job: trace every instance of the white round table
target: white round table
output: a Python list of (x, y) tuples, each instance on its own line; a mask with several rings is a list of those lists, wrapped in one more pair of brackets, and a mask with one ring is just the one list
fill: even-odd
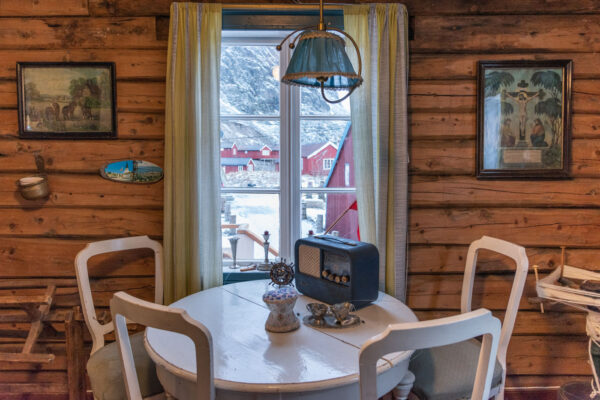
[[(185, 309), (191, 317), (203, 323), (210, 330), (213, 340), (214, 374), (217, 399), (237, 400), (250, 399), (278, 400), (283, 399), (333, 399), (344, 400), (359, 399), (358, 378), (358, 356), (361, 345), (368, 339), (381, 332), (391, 323), (418, 321), (415, 314), (400, 301), (382, 292), (373, 304), (356, 312), (364, 322), (356, 327), (341, 329), (317, 329), (302, 324), (298, 330), (287, 333), (270, 333), (263, 328), (269, 312), (262, 300), (268, 281), (250, 281), (214, 288), (194, 294), (175, 302), (171, 306)], [(193, 399), (196, 371), (194, 346), (189, 338), (171, 332), (149, 328), (146, 332), (145, 346), (156, 364), (159, 378), (166, 392), (180, 400)], [(378, 361), (378, 390), (381, 396), (393, 389), (402, 379), (406, 373), (411, 352), (398, 352), (386, 356)], [(308, 314), (305, 304), (316, 301), (306, 296), (299, 296), (294, 310), (302, 316)]]

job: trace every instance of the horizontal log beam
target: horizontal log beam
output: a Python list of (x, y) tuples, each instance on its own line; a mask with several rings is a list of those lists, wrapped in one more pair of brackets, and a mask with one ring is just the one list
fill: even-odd
[(3, 56), (0, 60), (0, 79), (12, 80), (16, 79), (16, 62), (55, 62), (110, 61), (116, 64), (116, 80), (143, 79), (164, 80), (166, 73), (167, 49), (148, 49), (121, 51), (103, 48), (97, 49), (86, 49), (68, 49), (20, 50), (13, 50), (5, 49), (1, 51)]
[[(457, 275), (410, 275), (408, 280), (407, 305), (412, 309), (424, 311), (438, 311), (442, 310), (451, 311), (459, 311), (462, 288), (463, 276)], [(514, 275), (477, 275), (473, 291), (473, 309), (481, 307), (496, 311), (505, 311), (507, 304), (507, 299), (513, 284)], [(528, 298), (537, 296), (535, 286), (536, 282), (534, 274), (529, 274), (527, 278), (524, 291), (519, 304), (519, 310), (539, 311), (539, 305), (529, 302)]]
[(18, 17), (47, 16), (88, 16), (87, 0), (46, 0), (42, 1), (28, 0), (3, 0), (0, 3), (0, 17)]
[[(127, 278), (111, 278), (95, 279), (91, 281), (91, 287), (95, 307), (108, 307), (110, 300), (116, 291), (126, 290), (130, 294), (146, 300), (152, 301), (154, 297), (154, 277), (141, 277)], [(62, 287), (57, 289), (53, 301), (53, 307), (57, 307), (62, 308), (66, 307), (79, 306), (79, 295), (77, 287)], [(36, 296), (43, 293), (45, 289), (21, 289), (18, 291), (20, 296)], [(0, 296), (6, 296), (14, 292), (9, 289), (0, 289)]]
[(521, 207), (563, 207), (596, 208), (600, 207), (600, 179), (589, 179), (585, 178), (563, 181), (548, 181), (536, 184), (529, 181), (511, 181), (509, 185), (504, 182), (479, 180), (473, 177), (461, 176), (412, 176), (410, 180), (409, 195), (411, 207), (513, 207), (517, 204)]
[[(13, 278), (28, 277), (33, 280), (50, 276), (66, 278), (75, 278), (75, 273), (73, 263), (77, 253), (83, 249), (91, 240), (36, 238), (30, 239), (13, 237), (0, 239), (0, 265), (4, 266), (0, 270), (0, 278)], [(88, 272), (91, 277), (148, 276), (154, 274), (154, 253), (147, 249), (134, 250), (110, 253), (93, 257), (88, 262)]]
[(131, 18), (14, 18), (3, 18), (0, 27), (0, 49), (10, 49), (14, 50), (37, 49), (46, 50), (50, 49), (79, 48), (101, 49), (105, 48), (124, 49), (166, 48), (166, 41), (156, 40), (155, 19), (147, 17), (133, 17)]
[(111, 237), (145, 235), (156, 236), (162, 236), (162, 210), (132, 210), (76, 209), (49, 209), (18, 210), (10, 209), (0, 209), (0, 235), (15, 237), (36, 235), (50, 237), (64, 236), (69, 237)]
[(598, 13), (598, 3), (594, 0), (570, 1), (536, 0), (508, 0), (501, 3), (491, 0), (466, 1), (464, 0), (448, 0), (441, 2), (434, 0), (406, 0), (402, 3), (406, 5), (410, 15), (493, 15), (497, 14), (508, 15), (532, 15), (555, 14), (584, 14), (589, 13), (594, 14)]
[[(464, 139), (475, 139), (476, 135), (476, 117), (475, 113), (454, 113), (441, 111), (439, 112), (423, 113), (419, 112), (411, 114), (410, 123), (410, 136), (412, 140), (435, 139), (447, 139), (451, 140)], [(596, 139), (600, 138), (600, 115), (596, 114), (573, 114), (571, 131), (573, 139)]]
[(486, 53), (470, 54), (411, 54), (410, 61), (410, 79), (415, 80), (450, 80), (475, 79), (477, 74), (477, 62), (484, 60), (535, 60), (539, 61), (544, 60), (568, 59), (573, 60), (573, 79), (588, 79), (600, 77), (600, 72), (597, 67), (600, 62), (600, 54), (591, 52), (587, 53), (575, 53), (569, 52), (565, 53), (547, 52), (538, 53), (524, 52), (518, 52), (509, 54)]
[[(118, 81), (116, 86), (117, 102), (117, 111), (122, 112), (147, 113), (160, 113), (164, 112), (166, 91), (164, 82), (140, 82)], [(0, 81), (0, 108), (9, 109), (17, 109), (17, 104), (16, 83), (12, 81)]]
[[(116, 136), (120, 139), (155, 139), (162, 140), (164, 137), (164, 115), (160, 113), (139, 113), (119, 112), (117, 115), (117, 125), (118, 131)], [(5, 139), (18, 138), (18, 113), (16, 109), (0, 109), (0, 121), (3, 121), (0, 125), (0, 138)]]
[(44, 158), (46, 170), (51, 173), (56, 172), (98, 173), (99, 169), (107, 163), (127, 159), (139, 159), (149, 161), (161, 166), (163, 162), (164, 145), (162, 140), (95, 140), (77, 141), (45, 140), (0, 140), (0, 171), (7, 172), (37, 172), (34, 155), (38, 153)]
[[(424, 140), (422, 141), (412, 141), (410, 148), (410, 161), (409, 168), (412, 174), (423, 175), (475, 175), (475, 152), (476, 144), (475, 140)], [(573, 177), (584, 178), (595, 178), (599, 176), (600, 166), (600, 145), (597, 140), (583, 139), (572, 141), (571, 161), (570, 172)], [(538, 181), (537, 185), (544, 185), (547, 183)]]
[(410, 216), (409, 235), (409, 241), (413, 244), (468, 244), (484, 235), (489, 235), (517, 243), (524, 246), (549, 247), (556, 247), (560, 246), (596, 248), (600, 247), (600, 236), (594, 234), (600, 222), (600, 209), (587, 209), (583, 210), (573, 209), (507, 208), (476, 208), (474, 209), (413, 209)]
[(522, 16), (518, 15), (509, 17), (503, 16), (424, 16), (415, 18), (415, 40), (409, 42), (411, 53), (452, 53), (463, 52), (467, 53), (498, 52), (560, 52), (567, 53), (580, 52), (587, 53), (600, 51), (600, 15), (585, 15), (574, 18), (568, 15), (549, 16), (545, 15), (532, 15)]
[(54, 355), (50, 354), (34, 353), (27, 354), (19, 353), (4, 353), (0, 352), (0, 362), (23, 363), (37, 363), (35, 364), (44, 363), (51, 363), (54, 359)]
[(103, 178), (99, 175), (53, 174), (48, 175), (48, 183), (50, 190), (50, 195), (47, 199), (30, 200), (24, 199), (18, 192), (16, 182), (23, 177), (23, 173), (0, 174), (0, 208), (11, 207), (34, 208), (44, 207), (79, 208), (85, 207), (104, 208), (134, 208), (138, 209), (145, 208), (162, 209), (163, 203), (163, 181), (153, 184), (126, 184), (116, 183)]
[[(464, 274), (468, 245), (409, 245), (409, 274), (456, 274), (461, 276)], [(515, 273), (515, 264), (513, 260), (497, 253), (485, 250), (481, 250), (478, 254), (477, 261), (477, 273), (490, 274), (498, 274)], [(561, 265), (561, 249), (557, 247), (550, 248), (528, 247), (526, 249), (530, 267), (538, 264), (540, 273), (548, 273)], [(565, 264), (600, 272), (600, 262), (598, 258), (598, 252), (596, 248), (587, 249), (567, 248), (565, 254)]]
[[(585, 334), (585, 329), (586, 313), (568, 312), (547, 312), (543, 314), (538, 311), (522, 311), (518, 312), (512, 336), (528, 336), (539, 335), (544, 337), (549, 336), (559, 336), (563, 335), (574, 336), (579, 336)], [(458, 311), (417, 311), (416, 314), (419, 320), (428, 320), (457, 315)], [(504, 317), (505, 313), (496, 311), (492, 314), (502, 321)]]
[[(411, 81), (408, 88), (409, 92), (409, 111), (414, 112), (459, 113), (474, 113), (476, 109), (477, 92), (475, 79), (470, 80), (418, 81)], [(600, 101), (600, 80), (592, 79), (575, 79), (573, 83), (572, 104), (574, 113), (580, 113), (597, 114)]]

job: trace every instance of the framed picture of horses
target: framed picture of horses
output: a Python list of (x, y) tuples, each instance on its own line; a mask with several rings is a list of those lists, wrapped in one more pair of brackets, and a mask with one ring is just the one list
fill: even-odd
[(572, 60), (515, 60), (513, 61), (479, 61), (478, 67), (477, 110), (477, 151), (476, 174), (477, 178), (554, 179), (569, 178), (570, 150)]
[(114, 62), (18, 62), (17, 67), (17, 82), (19, 137), (25, 139), (110, 139), (117, 137), (115, 70)]

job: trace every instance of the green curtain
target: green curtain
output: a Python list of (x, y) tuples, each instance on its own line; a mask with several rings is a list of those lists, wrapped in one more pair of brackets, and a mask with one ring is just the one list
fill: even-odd
[(221, 35), (221, 4), (173, 3), (171, 6), (166, 91), (164, 190), (164, 248), (165, 266), (164, 299), (167, 304), (192, 293), (222, 284), (220, 208), (219, 111), (219, 74)]
[[(408, 153), (408, 119), (407, 115), (408, 59), (407, 11), (403, 4), (380, 4), (344, 6), (344, 30), (356, 40), (362, 57), (364, 83), (350, 98), (355, 170), (359, 223), (362, 240), (375, 244), (380, 251), (380, 289), (401, 300), (405, 300), (407, 263), (406, 258), (407, 233)], [(351, 49), (348, 54), (356, 65), (356, 53)]]

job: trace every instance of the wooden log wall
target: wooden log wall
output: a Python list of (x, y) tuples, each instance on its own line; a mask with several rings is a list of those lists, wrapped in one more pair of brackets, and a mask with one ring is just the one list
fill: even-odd
[[(457, 313), (467, 245), (485, 233), (527, 246), (531, 264), (538, 263), (546, 273), (560, 263), (559, 245), (568, 245), (568, 260), (572, 265), (599, 266), (600, 240), (600, 110), (600, 0), (447, 0), (406, 0), (415, 36), (410, 45), (411, 180), (410, 185), (410, 261), (408, 303), (424, 319)], [(88, 241), (143, 233), (160, 240), (162, 233), (162, 185), (123, 185), (103, 180), (96, 172), (105, 162), (135, 157), (163, 165), (164, 100), (169, 0), (0, 0), (0, 222), (0, 279), (74, 278), (73, 257)], [(476, 61), (499, 59), (566, 59), (574, 60), (572, 181), (478, 181), (474, 178)], [(19, 140), (17, 134), (15, 63), (19, 61), (115, 61), (117, 74), (118, 140), (108, 141)], [(526, 298), (534, 296), (534, 277), (529, 275), (508, 358), (508, 386), (551, 386), (588, 375), (584, 314), (554, 310), (542, 315)], [(66, 351), (61, 333), (65, 312), (79, 301), (74, 287), (60, 287), (51, 318), (59, 335), (46, 331), (37, 350), (56, 353), (55, 362), (46, 365), (0, 364), (0, 398), (65, 399), (67, 394)], [(102, 257), (92, 263), (95, 298), (102, 309), (114, 290), (127, 289), (137, 295), (151, 299), (153, 280), (152, 262), (149, 253), (130, 253), (114, 257)], [(510, 290), (512, 265), (504, 259), (483, 253), (480, 258), (474, 304), (488, 307), (501, 317)], [(15, 180), (35, 171), (34, 154), (38, 152), (46, 161), (52, 195), (46, 202), (23, 200), (15, 191)], [(19, 349), (27, 327), (19, 310), (2, 310), (0, 321), (0, 351)], [(0, 294), (17, 292), (0, 288)], [(283, 3), (266, 0), (263, 4)], [(225, 3), (250, 3), (234, 0)]]
[[(408, 302), (421, 318), (431, 318), (455, 313), (459, 310), (461, 285), (468, 244), (483, 235), (495, 236), (526, 246), (531, 265), (538, 264), (545, 274), (560, 264), (560, 245), (567, 245), (567, 260), (569, 264), (600, 270), (600, 107), (600, 1), (509, 0), (504, 2), (468, 0), (433, 1), (407, 0), (406, 4), (413, 21), (415, 39), (410, 44), (410, 85), (409, 90), (411, 151)], [(479, 181), (475, 179), (476, 93), (476, 68), (478, 60), (518, 60), (571, 59), (574, 65), (571, 181)], [(535, 278), (530, 271), (508, 354), (508, 386), (553, 386), (589, 375), (585, 329), (585, 315), (566, 308), (553, 308), (544, 314), (527, 299), (535, 296)], [(508, 299), (514, 268), (509, 260), (482, 252), (475, 287), (475, 305), (492, 309), (501, 318)]]
[[(12, 279), (39, 281), (50, 279), (60, 280), (49, 318), (51, 327), (44, 330), (34, 351), (55, 353), (56, 359), (48, 364), (35, 364), (0, 362), (0, 399), (66, 399), (68, 391), (67, 365), (69, 361), (64, 334), (67, 311), (79, 304), (73, 264), (75, 255), (90, 241), (133, 235), (148, 235), (156, 239), (162, 239), (163, 184), (130, 185), (111, 182), (99, 177), (98, 169), (107, 162), (131, 158), (144, 159), (163, 166), (164, 109), (167, 41), (157, 35), (157, 17), (142, 12), (125, 15), (116, 12), (114, 1), (94, 0), (0, 0), (0, 295), (42, 293), (44, 289), (17, 289), (9, 287)], [(19, 140), (17, 123), (16, 61), (111, 61), (116, 63), (118, 140)], [(109, 299), (115, 290), (127, 290), (147, 299), (153, 299), (154, 266), (151, 252), (143, 251), (96, 258), (92, 260), (91, 270), (94, 298), (100, 312), (107, 310)], [(25, 312), (17, 309), (0, 309), (0, 352), (21, 350), (29, 326)], [(50, 198), (45, 201), (26, 201), (16, 191), (16, 179), (35, 172), (34, 153), (43, 156), (49, 174)]]

